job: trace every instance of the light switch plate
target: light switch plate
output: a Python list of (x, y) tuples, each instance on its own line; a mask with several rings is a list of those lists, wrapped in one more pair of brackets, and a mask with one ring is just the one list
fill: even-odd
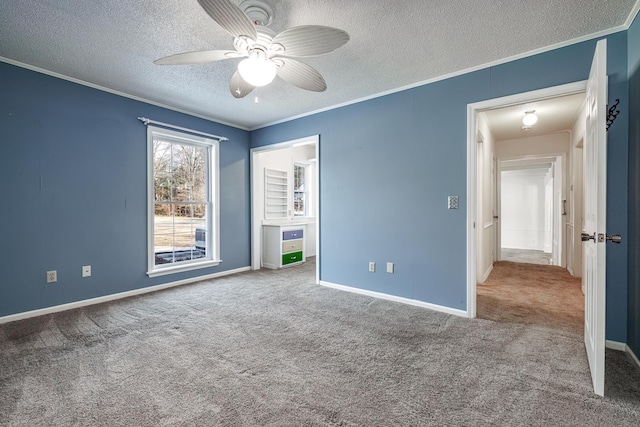
[(89, 265), (85, 266), (82, 266), (82, 277), (90, 277), (91, 275), (91, 266)]
[(458, 209), (459, 205), (458, 200), (459, 200), (458, 196), (448, 196), (448, 209)]

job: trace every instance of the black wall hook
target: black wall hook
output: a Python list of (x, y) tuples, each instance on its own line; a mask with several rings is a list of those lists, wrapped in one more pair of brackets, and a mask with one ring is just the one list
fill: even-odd
[(606, 127), (607, 131), (608, 131), (610, 127), (616, 119), (620, 111), (616, 109), (620, 101), (619, 99), (616, 99), (614, 104), (610, 107), (608, 108), (607, 121)]

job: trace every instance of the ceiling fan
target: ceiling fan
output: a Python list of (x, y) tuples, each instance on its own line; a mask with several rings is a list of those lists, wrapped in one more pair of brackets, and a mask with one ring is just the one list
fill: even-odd
[(235, 50), (212, 50), (181, 53), (159, 59), (153, 62), (159, 65), (195, 64), (235, 58), (246, 58), (238, 64), (237, 70), (230, 79), (229, 86), (232, 95), (237, 98), (242, 98), (258, 87), (271, 83), (276, 75), (285, 81), (305, 90), (321, 92), (327, 89), (326, 82), (319, 72), (312, 67), (293, 58), (318, 56), (333, 51), (349, 41), (349, 36), (345, 31), (327, 26), (307, 25), (294, 27), (277, 34), (267, 26), (272, 22), (274, 15), (272, 8), (265, 2), (258, 0), (245, 0), (238, 7), (229, 0), (197, 0), (201, 6), (213, 20), (234, 37), (233, 43)]

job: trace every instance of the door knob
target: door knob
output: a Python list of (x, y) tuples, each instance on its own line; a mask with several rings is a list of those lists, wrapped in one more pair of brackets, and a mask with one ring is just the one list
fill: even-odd
[(617, 234), (612, 234), (614, 235), (607, 235), (605, 239), (614, 243), (619, 244), (621, 243), (622, 239), (621, 235)]
[(589, 235), (588, 233), (582, 232), (581, 235), (581, 240), (584, 242), (591, 240), (596, 241), (596, 234), (595, 231), (593, 235)]

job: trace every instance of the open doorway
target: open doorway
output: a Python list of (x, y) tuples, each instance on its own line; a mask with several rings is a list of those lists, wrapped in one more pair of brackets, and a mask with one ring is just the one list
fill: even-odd
[[(320, 219), (319, 174), (319, 135), (312, 136), (253, 149), (251, 151), (252, 213), (251, 263), (252, 269), (288, 267), (312, 259), (316, 265), (316, 283), (319, 283), (320, 261), (319, 223)], [(302, 232), (288, 242), (297, 247), (286, 253), (292, 257), (292, 262), (284, 260), (285, 252), (285, 242), (280, 243), (280, 237), (274, 246), (276, 254), (270, 253), (265, 236), (266, 230), (270, 236), (275, 228), (288, 234), (282, 239), (290, 239), (298, 230)]]
[[(476, 189), (476, 198), (468, 203), (475, 205), (473, 216), (476, 238), (473, 249), (474, 269), (473, 286), (469, 286), (469, 315), (477, 316), (477, 288), (493, 275), (515, 274), (501, 270), (506, 260), (516, 252), (515, 256), (525, 257), (532, 254), (540, 256), (542, 264), (557, 266), (565, 276), (560, 281), (575, 282), (579, 293), (580, 273), (576, 260), (582, 256), (580, 242), (575, 238), (582, 226), (581, 220), (572, 209), (582, 205), (576, 181), (583, 179), (574, 166), (583, 162), (577, 140), (579, 134), (583, 134), (584, 120), (580, 117), (584, 114), (585, 82), (566, 85), (470, 105), (470, 123), (474, 125), (475, 144), (469, 147), (475, 149), (469, 163), (474, 163), (475, 175), (472, 183)], [(539, 120), (536, 126), (523, 125), (523, 116), (535, 112)], [(527, 306), (534, 298), (517, 301), (524, 294), (516, 291), (512, 297), (520, 308)], [(540, 271), (525, 272), (522, 280), (527, 283), (527, 275), (540, 276)], [(576, 304), (583, 306), (583, 295), (575, 297)], [(564, 300), (564, 309), (572, 305)], [(559, 301), (558, 297), (551, 297), (551, 301)], [(577, 325), (582, 328), (581, 320)]]
[(544, 265), (565, 266), (565, 248), (569, 245), (565, 238), (566, 212), (564, 207), (565, 195), (565, 176), (563, 172), (564, 155), (544, 157), (536, 157), (506, 160), (501, 160), (499, 169), (500, 191), (500, 239), (496, 244), (501, 247), (499, 260)]

